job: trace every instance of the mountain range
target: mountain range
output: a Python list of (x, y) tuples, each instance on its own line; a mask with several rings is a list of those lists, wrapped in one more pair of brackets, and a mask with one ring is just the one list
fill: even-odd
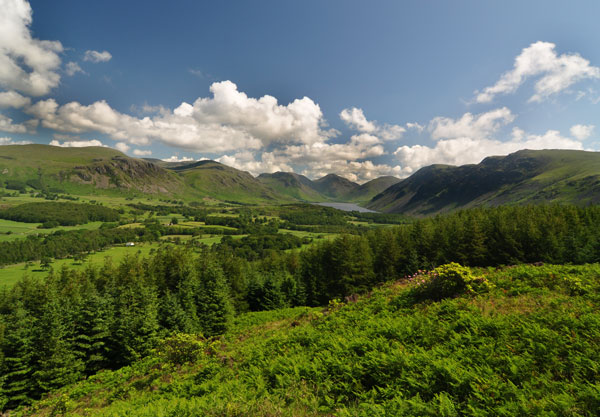
[(409, 177), (388, 188), (368, 202), (367, 207), (377, 211), (424, 215), (447, 212), (457, 209), (481, 206), (495, 206), (507, 204), (569, 203), (580, 204), (595, 204), (600, 202), (600, 153), (571, 150), (522, 150), (506, 156), (497, 156), (485, 158), (481, 163), (474, 165), (453, 166), (445, 165), (432, 165), (421, 169)]
[(332, 173), (315, 180), (293, 172), (263, 173), (256, 177), (248, 173), (211, 160), (171, 163), (155, 159), (136, 159), (110, 148), (98, 147), (76, 148), (63, 148), (44, 145), (9, 145), (0, 147), (0, 183), (18, 182), (34, 188), (44, 187), (51, 190), (86, 194), (102, 192), (122, 195), (143, 194), (164, 194), (187, 200), (208, 199), (232, 202), (272, 204), (299, 202), (352, 202), (377, 211), (418, 215), (429, 215), (463, 208), (509, 204), (569, 203), (594, 204), (600, 202), (600, 153), (566, 150), (519, 151), (510, 155), (489, 157), (477, 164), (459, 166), (433, 165), (425, 167), (403, 180), (388, 176), (377, 178), (361, 185)]

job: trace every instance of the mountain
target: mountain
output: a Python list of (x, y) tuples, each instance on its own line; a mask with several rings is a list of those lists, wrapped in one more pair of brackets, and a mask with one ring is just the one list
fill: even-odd
[(250, 174), (211, 160), (204, 160), (178, 166), (170, 167), (169, 170), (179, 175), (188, 187), (192, 189), (195, 194), (212, 197), (221, 200), (251, 203), (262, 202), (276, 203), (280, 201), (289, 202), (292, 198), (278, 193), (261, 182)]
[(100, 190), (136, 191), (146, 193), (175, 193), (183, 191), (184, 183), (177, 175), (150, 162), (135, 158), (131, 158), (114, 149), (102, 147), (64, 148), (46, 145), (33, 144), (29, 145), (9, 145), (0, 147), (0, 181), (11, 180), (29, 184), (35, 188), (45, 187), (72, 192), (91, 193)]
[(317, 191), (314, 182), (302, 175), (291, 172), (277, 172), (272, 174), (266, 173), (260, 174), (257, 178), (261, 183), (279, 193), (301, 201), (316, 202), (326, 201), (328, 198)]
[(345, 201), (346, 197), (360, 188), (359, 185), (347, 179), (334, 174), (329, 174), (313, 182), (314, 187), (318, 192), (334, 200)]
[(600, 202), (600, 153), (568, 150), (523, 150), (506, 156), (495, 156), (484, 159), (480, 164), (459, 166), (435, 165), (424, 167), (408, 178), (390, 187), (376, 196), (368, 203), (367, 207), (378, 211), (419, 215), (425, 215), (478, 206), (496, 206), (504, 204), (564, 203), (587, 204)]
[(365, 203), (372, 199), (373, 197), (401, 181), (400, 179), (392, 176), (384, 176), (372, 180), (361, 185), (346, 197), (348, 201), (359, 203)]

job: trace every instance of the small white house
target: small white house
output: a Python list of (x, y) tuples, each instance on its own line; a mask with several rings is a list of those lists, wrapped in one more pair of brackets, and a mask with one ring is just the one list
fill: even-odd
[(128, 242), (124, 245), (127, 247), (131, 247), (135, 246), (135, 243), (133, 242)]

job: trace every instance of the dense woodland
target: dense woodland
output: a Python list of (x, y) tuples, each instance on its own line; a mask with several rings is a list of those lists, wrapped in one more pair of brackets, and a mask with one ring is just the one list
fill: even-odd
[(88, 223), (93, 221), (114, 222), (119, 220), (119, 211), (99, 205), (65, 202), (37, 202), (35, 203), (26, 203), (0, 210), (0, 218), (10, 220), (28, 223), (42, 223), (44, 227), (49, 228), (55, 227), (59, 225), (64, 226), (71, 226)]
[[(329, 301), (367, 292), (385, 282), (399, 280), (420, 270), (451, 262), (472, 266), (493, 266), (540, 262), (581, 264), (600, 261), (600, 207), (527, 206), (468, 210), (389, 228), (376, 228), (361, 234), (343, 235), (333, 240), (314, 244), (300, 251), (288, 251), (304, 243), (292, 235), (260, 233), (236, 241), (224, 238), (219, 245), (178, 247), (165, 246), (148, 259), (132, 256), (115, 266), (109, 260), (101, 267), (90, 267), (83, 271), (64, 269), (52, 272), (46, 280), (25, 279), (11, 289), (0, 292), (0, 365), (3, 409), (9, 409), (41, 397), (44, 393), (104, 369), (116, 369), (147, 355), (160, 339), (172, 333), (199, 333), (208, 337), (223, 334), (235, 314), (286, 307), (327, 305)], [(110, 229), (61, 233), (3, 244), (18, 256), (51, 246), (59, 247), (63, 236), (82, 245), (88, 240), (124, 241), (163, 233), (165, 227), (149, 221), (144, 229)], [(271, 221), (247, 221), (273, 228)]]

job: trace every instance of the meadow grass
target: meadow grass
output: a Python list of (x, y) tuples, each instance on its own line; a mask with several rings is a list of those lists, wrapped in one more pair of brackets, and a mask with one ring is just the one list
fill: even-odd
[[(45, 234), (49, 234), (60, 230), (67, 231), (84, 229), (87, 230), (94, 230), (99, 228), (102, 224), (102, 222), (90, 222), (85, 224), (72, 226), (60, 226), (49, 229), (39, 229), (38, 227), (42, 223), (27, 223), (11, 221), (11, 220), (0, 219), (0, 242), (7, 241), (11, 241), (25, 238), (29, 235)], [(12, 232), (9, 234), (6, 232)]]
[[(78, 270), (82, 270), (91, 265), (100, 265), (104, 262), (106, 258), (110, 258), (116, 263), (120, 262), (125, 256), (138, 254), (143, 257), (147, 257), (152, 249), (158, 249), (161, 244), (157, 242), (149, 243), (137, 243), (132, 247), (127, 247), (123, 245), (115, 246), (109, 248), (103, 251), (98, 251), (87, 256), (83, 262), (77, 262), (72, 258), (60, 259), (52, 260), (51, 269), (58, 270), (65, 266)], [(42, 269), (40, 260), (35, 262), (13, 264), (8, 266), (0, 267), (0, 287), (5, 286), (12, 286), (26, 275), (33, 278), (42, 278), (48, 275), (49, 269)]]

